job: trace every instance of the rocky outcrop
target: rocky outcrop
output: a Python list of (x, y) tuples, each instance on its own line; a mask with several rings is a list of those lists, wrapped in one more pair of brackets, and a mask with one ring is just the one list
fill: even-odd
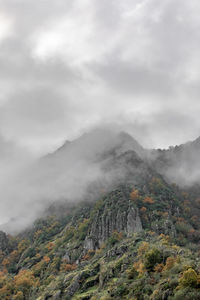
[(165, 218), (167, 219), (163, 219), (155, 221), (151, 223), (151, 229), (157, 233), (159, 234), (164, 233), (162, 234), (168, 235), (174, 238), (178, 235), (177, 234), (175, 226), (170, 218), (170, 217)]
[(6, 234), (2, 231), (0, 231), (0, 250), (4, 252), (8, 250), (8, 239)]
[(129, 209), (127, 217), (127, 233), (138, 232), (140, 232), (142, 229), (142, 225), (141, 220), (139, 216), (138, 210), (137, 208), (129, 207)]
[(133, 204), (129, 198), (129, 192), (122, 190), (118, 190), (111, 193), (107, 199), (106, 199), (103, 207), (97, 211), (94, 217), (87, 236), (84, 243), (84, 248), (87, 250), (91, 249), (93, 250), (97, 248), (111, 236), (114, 231), (120, 232), (124, 232), (130, 234), (136, 232), (140, 232), (142, 229), (142, 225), (141, 220), (139, 214), (138, 208), (134, 207)]
[(71, 283), (67, 289), (66, 289), (64, 293), (66, 295), (64, 296), (72, 297), (76, 291), (80, 288), (81, 274), (78, 274), (78, 275), (74, 277)]

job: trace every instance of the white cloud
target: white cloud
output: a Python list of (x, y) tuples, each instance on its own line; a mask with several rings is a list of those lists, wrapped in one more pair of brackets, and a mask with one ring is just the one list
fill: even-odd
[(7, 38), (12, 35), (13, 31), (13, 23), (11, 18), (5, 14), (0, 12), (0, 43)]

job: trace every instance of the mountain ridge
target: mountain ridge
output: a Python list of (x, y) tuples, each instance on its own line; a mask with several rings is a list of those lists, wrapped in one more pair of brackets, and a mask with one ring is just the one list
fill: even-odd
[[(46, 158), (36, 167), (34, 176), (41, 167), (49, 166), (40, 176), (47, 175), (51, 180), (46, 183), (48, 188), (52, 188), (47, 185), (63, 178), (66, 185), (68, 177), (60, 177), (60, 173), (71, 165), (71, 159), (73, 158), (72, 167), (66, 175), (69, 175), (75, 167), (75, 172), (80, 171), (80, 176), (76, 177), (77, 183), (72, 187), (80, 192), (82, 187), (81, 177), (87, 175), (88, 170), (82, 168), (86, 167), (101, 171), (96, 178), (92, 172), (91, 180), (86, 186), (86, 192), (80, 197), (82, 201), (68, 201), (69, 195), (60, 202), (54, 201), (51, 205), (34, 224), (18, 234), (13, 236), (0, 232), (0, 299), (31, 300), (81, 300), (110, 300), (114, 299), (161, 300), (183, 299), (194, 300), (200, 299), (200, 263), (199, 259), (200, 225), (199, 219), (200, 213), (199, 188), (195, 185), (187, 186), (177, 185), (168, 180), (169, 169), (174, 166), (174, 159), (178, 155), (180, 163), (187, 158), (190, 163), (190, 155), (198, 152), (199, 142), (186, 146), (187, 156), (183, 146), (177, 147), (168, 151), (156, 150), (156, 155), (149, 150), (141, 149), (136, 141), (124, 133), (112, 136), (101, 131), (100, 135), (95, 137), (97, 142), (87, 154), (87, 148), (92, 140), (90, 135), (84, 136), (80, 144), (80, 140), (76, 141), (75, 149), (72, 142), (54, 154)], [(78, 153), (83, 150), (81, 160), (77, 161)], [(63, 162), (63, 156), (67, 153), (71, 154)], [(54, 172), (55, 163), (59, 162), (58, 169)], [(81, 163), (81, 169), (76, 167), (75, 162)], [(98, 136), (104, 136), (103, 143)], [(142, 155), (136, 152), (142, 150)], [(49, 163), (53, 156), (53, 163)]]

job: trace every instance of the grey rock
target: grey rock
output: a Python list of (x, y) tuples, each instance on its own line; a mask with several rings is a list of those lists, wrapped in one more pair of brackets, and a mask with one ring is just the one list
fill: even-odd
[(65, 291), (64, 295), (66, 296), (70, 296), (70, 297), (74, 295), (75, 292), (79, 289), (80, 285), (81, 274), (80, 276), (80, 274), (76, 276), (75, 276), (71, 284), (70, 285)]
[(142, 231), (142, 225), (141, 220), (139, 216), (138, 209), (134, 209), (132, 206), (130, 209), (129, 207), (129, 210), (127, 218), (127, 233), (139, 232)]
[(97, 211), (94, 217), (88, 233), (86, 238), (84, 242), (84, 249), (89, 250), (95, 250), (111, 236), (114, 231), (123, 232), (129, 235), (129, 234), (142, 231), (142, 225), (141, 220), (139, 214), (138, 208), (134, 207), (132, 203), (129, 200), (129, 195), (125, 191), (117, 190), (109, 195), (109, 200), (106, 199), (104, 207)]
[(52, 296), (52, 300), (59, 300), (61, 295), (61, 291), (59, 290), (60, 291), (56, 291), (56, 293)]
[(4, 252), (5, 251), (8, 249), (8, 239), (6, 234), (2, 231), (0, 231), (0, 250)]
[(70, 257), (68, 251), (66, 251), (65, 255), (61, 258), (64, 260), (66, 260), (69, 264), (70, 260)]
[(95, 250), (96, 246), (95, 244), (95, 240), (94, 239), (90, 237), (86, 237), (86, 238), (84, 242), (84, 248), (86, 251), (89, 250)]

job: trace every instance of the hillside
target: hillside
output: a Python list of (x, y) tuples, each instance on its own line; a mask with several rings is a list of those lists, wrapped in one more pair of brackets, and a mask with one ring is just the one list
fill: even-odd
[[(41, 217), (36, 220), (32, 226), (16, 235), (10, 235), (0, 231), (0, 299), (35, 300), (81, 299), (85, 300), (136, 299), (140, 300), (191, 299), (200, 299), (200, 263), (199, 256), (200, 224), (199, 220), (200, 212), (199, 189), (196, 181), (188, 186), (180, 185), (177, 179), (173, 184), (167, 175), (169, 168), (176, 167), (173, 162), (175, 153), (177, 162), (186, 166), (191, 162), (189, 153), (198, 153), (199, 144), (195, 142), (169, 150), (145, 150), (133, 139), (128, 134), (113, 135), (97, 132), (94, 146), (89, 147), (94, 140), (90, 134), (82, 137), (74, 142), (67, 143), (54, 153), (50, 154), (41, 160), (34, 170), (34, 177), (41, 168), (40, 176), (45, 176), (48, 172), (49, 184), (53, 183), (53, 178), (66, 178), (65, 169), (70, 174), (72, 161), (81, 161), (80, 166), (74, 165), (75, 171), (81, 170), (74, 188), (78, 189), (80, 178), (89, 172), (81, 167), (92, 166), (93, 170), (102, 171), (91, 180), (84, 191), (82, 201), (78, 201), (77, 192), (75, 201), (70, 201), (69, 196), (59, 202), (52, 202)], [(194, 162), (192, 170), (196, 171)]]

